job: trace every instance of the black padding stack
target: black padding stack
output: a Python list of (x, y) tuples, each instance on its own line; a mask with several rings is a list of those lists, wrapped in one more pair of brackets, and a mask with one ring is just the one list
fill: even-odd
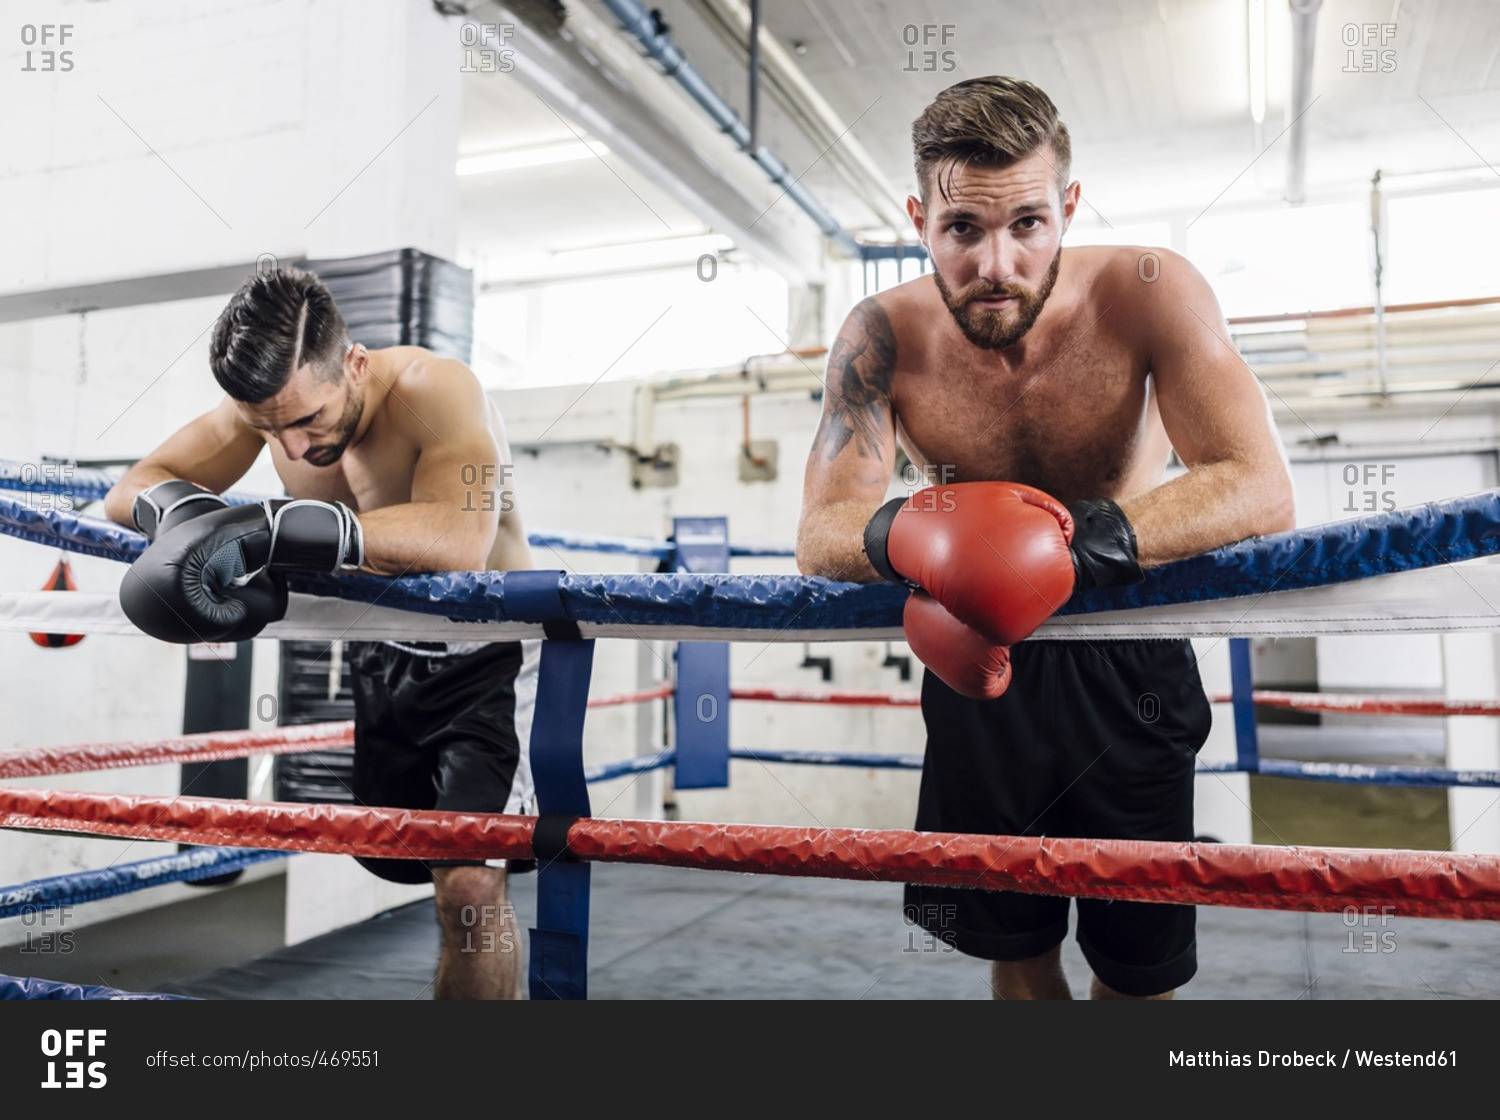
[[(330, 642), (287, 640), (280, 643), (278, 722), (284, 726), (352, 720), (354, 710), (350, 672)], [(290, 802), (352, 804), (352, 748), (336, 748), (275, 757), (274, 777), (274, 800)]]
[(471, 361), (474, 330), (474, 283), (472, 271), (410, 248), (356, 258), (305, 262), (302, 267), (317, 274), (328, 287), (347, 324), (352, 339), (372, 349), (397, 345), (419, 345), (443, 357)]

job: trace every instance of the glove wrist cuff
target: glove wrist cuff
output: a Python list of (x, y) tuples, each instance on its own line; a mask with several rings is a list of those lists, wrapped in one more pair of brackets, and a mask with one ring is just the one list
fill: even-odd
[(265, 507), (270, 529), (267, 565), (273, 569), (322, 571), (334, 574), (362, 566), (364, 558), (362, 527), (352, 511), (341, 502), (326, 502), (308, 499), (279, 499), (265, 502)]
[(132, 505), (132, 521), (138, 531), (153, 540), (163, 529), (184, 520), (228, 506), (227, 501), (217, 494), (195, 483), (177, 479), (168, 479), (148, 487), (137, 494)]
[(1118, 504), (1110, 499), (1091, 499), (1072, 503), (1066, 507), (1075, 524), (1070, 550), (1075, 570), (1075, 591), (1140, 582), (1146, 578), (1138, 560), (1138, 542), (1133, 528)]
[(883, 579), (915, 590), (919, 589), (919, 585), (897, 572), (891, 564), (888, 555), (888, 539), (894, 520), (907, 499), (898, 496), (884, 503), (868, 521), (863, 534), (863, 550), (872, 567)]

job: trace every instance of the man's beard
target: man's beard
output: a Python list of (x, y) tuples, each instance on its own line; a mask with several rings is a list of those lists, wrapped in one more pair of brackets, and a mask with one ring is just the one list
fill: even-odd
[[(1034, 291), (1011, 285), (996, 285), (980, 281), (955, 294), (949, 287), (940, 271), (934, 268), (934, 278), (946, 305), (964, 336), (977, 347), (993, 350), (1005, 349), (1017, 343), (1033, 326), (1055, 285), (1060, 267), (1061, 249), (1059, 249), (1039, 287)], [(1015, 308), (997, 312), (972, 307), (973, 301), (1013, 296), (1017, 301)], [(1013, 313), (1014, 317), (1008, 324), (1005, 317)]]
[(337, 462), (352, 439), (362, 418), (363, 406), (363, 394), (351, 385), (337, 426), (334, 431), (332, 443), (309, 448), (302, 457), (305, 461), (316, 467), (327, 467)]

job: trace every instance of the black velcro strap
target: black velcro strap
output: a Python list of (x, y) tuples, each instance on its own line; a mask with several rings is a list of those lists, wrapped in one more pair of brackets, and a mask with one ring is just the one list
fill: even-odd
[(884, 579), (918, 591), (919, 585), (899, 573), (891, 566), (887, 553), (887, 540), (895, 518), (909, 499), (897, 496), (884, 503), (868, 521), (863, 534), (864, 550), (872, 568)]
[(1138, 561), (1138, 547), (1134, 529), (1117, 503), (1110, 499), (1092, 499), (1072, 503), (1067, 508), (1074, 521), (1074, 533), (1070, 548), (1075, 572), (1075, 592), (1095, 587), (1106, 587), (1141, 582), (1146, 577)]
[(539, 815), (534, 829), (532, 843), (534, 857), (539, 864), (557, 861), (573, 863), (580, 861), (567, 847), (567, 835), (573, 823), (582, 818), (575, 815), (556, 813)]

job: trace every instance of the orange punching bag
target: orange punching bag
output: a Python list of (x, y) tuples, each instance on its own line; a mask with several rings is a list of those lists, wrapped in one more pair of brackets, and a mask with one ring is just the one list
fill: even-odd
[[(59, 559), (51, 575), (43, 587), (43, 591), (73, 591), (77, 590), (67, 558), (63, 557)], [(62, 648), (75, 645), (83, 640), (84, 634), (54, 634), (33, 632), (29, 635), (34, 643), (45, 648)]]

